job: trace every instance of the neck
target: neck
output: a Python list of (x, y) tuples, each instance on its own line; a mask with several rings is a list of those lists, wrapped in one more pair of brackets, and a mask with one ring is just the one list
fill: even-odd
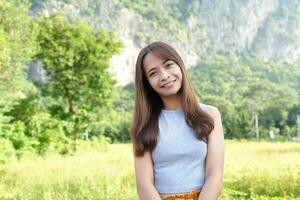
[(164, 109), (169, 110), (175, 110), (180, 109), (182, 108), (180, 95), (172, 95), (174, 96), (166, 97), (161, 97), (164, 104)]

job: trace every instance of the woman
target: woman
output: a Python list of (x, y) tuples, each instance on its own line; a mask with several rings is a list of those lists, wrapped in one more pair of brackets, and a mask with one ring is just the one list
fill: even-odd
[(224, 139), (221, 118), (219, 110), (213, 106), (199, 103), (188, 79), (183, 61), (174, 48), (167, 44), (160, 42), (154, 42), (141, 50), (138, 56), (136, 64), (135, 81), (135, 108), (133, 120), (131, 128), (131, 138), (133, 142), (135, 172), (138, 196), (142, 200), (159, 200), (184, 199), (213, 200), (217, 199), (221, 191), (223, 175), (224, 155)]

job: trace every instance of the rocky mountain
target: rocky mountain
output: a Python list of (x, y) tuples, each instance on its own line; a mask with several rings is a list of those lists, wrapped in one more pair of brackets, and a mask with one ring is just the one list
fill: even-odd
[(271, 60), (280, 62), (293, 63), (299, 59), (300, 55), (300, 1), (294, 0), (159, 0), (151, 0), (145, 1), (135, 0), (32, 0), (31, 16), (39, 14), (46, 16), (53, 12), (64, 12), (70, 17), (80, 18), (89, 22), (96, 28), (105, 28), (115, 32), (125, 45), (121, 54), (114, 56), (111, 60), (111, 65), (110, 69), (118, 81), (119, 85), (125, 85), (133, 80), (135, 60), (140, 49), (147, 44), (154, 41), (163, 41), (169, 43), (177, 49), (182, 56), (187, 67), (195, 66), (201, 58), (211, 51), (224, 51), (255, 54), (265, 61)]

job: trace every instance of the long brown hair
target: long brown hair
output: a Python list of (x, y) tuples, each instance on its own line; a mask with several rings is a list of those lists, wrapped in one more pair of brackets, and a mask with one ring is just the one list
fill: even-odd
[(157, 143), (158, 131), (159, 133), (158, 120), (159, 116), (164, 105), (161, 98), (150, 85), (144, 72), (143, 61), (145, 57), (149, 52), (154, 53), (164, 60), (172, 60), (180, 67), (182, 74), (182, 85), (179, 91), (181, 98), (182, 109), (185, 115), (185, 119), (187, 123), (194, 131), (196, 137), (201, 140), (208, 142), (208, 135), (210, 134), (214, 127), (213, 119), (205, 112), (200, 108), (198, 100), (192, 88), (189, 79), (188, 81), (186, 70), (183, 61), (174, 48), (167, 44), (162, 42), (154, 42), (143, 48), (140, 52), (136, 61), (135, 82), (135, 107), (131, 129), (131, 137), (133, 144), (134, 156), (143, 156), (146, 151), (153, 151)]

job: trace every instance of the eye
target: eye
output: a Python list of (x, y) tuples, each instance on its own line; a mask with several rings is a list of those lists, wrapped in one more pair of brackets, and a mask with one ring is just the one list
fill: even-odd
[(172, 66), (173, 64), (174, 63), (169, 63), (165, 66), (168, 68)]
[(149, 77), (150, 75), (150, 77), (156, 74), (158, 72), (151, 72), (153, 73), (150, 73)]

